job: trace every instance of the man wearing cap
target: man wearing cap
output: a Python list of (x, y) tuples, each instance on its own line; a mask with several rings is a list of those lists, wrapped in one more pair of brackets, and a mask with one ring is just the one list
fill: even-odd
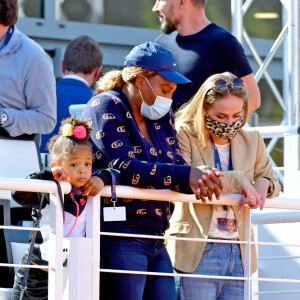
[[(182, 192), (194, 192), (197, 199), (202, 199), (208, 194), (200, 194), (198, 181), (205, 174), (205, 186), (213, 193), (218, 197), (222, 186), (217, 174), (211, 172), (209, 179), (206, 172), (186, 165), (177, 142), (173, 114), (171, 109), (173, 93), (178, 85), (190, 84), (189, 80), (176, 71), (176, 64), (172, 55), (167, 49), (154, 42), (149, 42), (133, 48), (126, 58), (126, 67), (122, 70), (111, 71), (99, 80), (97, 90), (97, 95), (88, 102), (84, 112), (84, 118), (91, 118), (94, 130), (91, 137), (93, 144), (96, 158), (94, 168), (111, 166), (121, 171), (123, 185), (151, 189), (175, 189)], [(168, 202), (162, 201), (147, 201), (139, 199), (119, 199), (112, 205), (112, 199), (106, 198), (102, 202), (101, 225), (101, 231), (162, 236), (169, 225), (170, 212)], [(102, 268), (172, 273), (172, 266), (162, 239), (123, 238), (101, 236), (101, 256)], [(100, 280), (106, 280), (111, 299), (134, 300), (151, 299), (176, 300), (174, 278), (166, 276), (147, 276), (103, 273)], [(101, 290), (103, 299), (110, 299), (108, 295)]]
[(251, 112), (259, 108), (260, 104), (260, 93), (251, 68), (241, 45), (233, 35), (223, 28), (209, 21), (205, 14), (205, 5), (207, 0), (157, 0), (152, 11), (158, 14), (163, 34), (157, 37), (155, 41), (171, 51), (177, 63), (177, 67), (178, 71), (189, 78), (193, 83), (192, 87), (180, 86), (174, 94), (173, 111), (177, 110), (181, 105), (189, 100), (198, 90), (204, 81), (211, 75), (228, 71), (234, 74), (245, 82), (247, 89), (249, 100), (249, 110)]

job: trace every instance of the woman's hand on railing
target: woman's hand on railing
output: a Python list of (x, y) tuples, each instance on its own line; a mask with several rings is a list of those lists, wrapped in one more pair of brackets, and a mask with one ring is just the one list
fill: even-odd
[(261, 201), (260, 210), (263, 210), (265, 203), (265, 202), (267, 195), (270, 183), (271, 182), (267, 179), (262, 177), (259, 177), (255, 182), (253, 186), (255, 189)]
[(214, 193), (217, 199), (220, 199), (220, 191), (223, 190), (223, 186), (221, 180), (218, 178), (225, 175), (217, 169), (206, 166), (202, 166), (197, 168), (193, 167), (191, 169), (189, 183), (191, 188), (194, 193), (197, 200), (201, 199), (203, 203), (206, 203), (206, 196), (210, 202), (214, 199), (212, 197)]
[(239, 206), (239, 210), (238, 210), (240, 213), (246, 204), (252, 209), (255, 209), (263, 204), (256, 190), (245, 176), (244, 176), (242, 188), (243, 192), (242, 197), (243, 195), (243, 199)]

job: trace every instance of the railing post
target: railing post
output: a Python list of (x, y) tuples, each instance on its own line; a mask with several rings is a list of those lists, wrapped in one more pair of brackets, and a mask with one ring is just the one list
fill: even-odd
[(243, 1), (241, 0), (233, 0), (231, 1), (231, 5), (232, 25), (232, 34), (238, 39), (240, 43), (242, 43), (243, 35), (243, 16), (242, 7)]
[(59, 300), (63, 299), (63, 210), (59, 196), (58, 191), (54, 194), (50, 194), (50, 210), (49, 215), (50, 227), (52, 230), (49, 234), (49, 241), (51, 248), (49, 251), (49, 270), (48, 279), (49, 277), (48, 296), (49, 300)]
[(251, 239), (251, 214), (250, 209), (249, 207), (245, 207), (244, 212), (245, 210), (245, 218), (244, 222), (245, 226), (245, 240), (247, 243), (244, 248), (244, 275), (247, 279), (244, 283), (244, 300), (250, 300), (251, 284), (251, 279), (250, 281), (251, 273), (251, 243), (250, 245)]
[(94, 199), (89, 198), (87, 204), (87, 214), (86, 237), (88, 238), (92, 238), (92, 257), (93, 255), (92, 264), (92, 299), (99, 299), (99, 295), (100, 275), (99, 271), (100, 267), (100, 194), (93, 198)]
[[(259, 282), (256, 280), (251, 282), (251, 300), (259, 300), (258, 291), (259, 293)], [(258, 231), (258, 224), (257, 224), (251, 222), (252, 224), (252, 226), (254, 233), (255, 238), (256, 236), (256, 240), (259, 240)], [(257, 279), (259, 276), (259, 267), (258, 265), (258, 269), (252, 276), (252, 278), (256, 278)], [(256, 247), (257, 257), (259, 257), (258, 249), (257, 245)]]

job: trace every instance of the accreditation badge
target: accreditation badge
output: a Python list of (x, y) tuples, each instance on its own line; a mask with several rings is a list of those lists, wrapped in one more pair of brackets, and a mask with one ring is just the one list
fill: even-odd
[(236, 219), (220, 218), (218, 218), (218, 228), (220, 231), (231, 232), (237, 232), (237, 224)]
[(103, 214), (104, 222), (113, 221), (126, 221), (126, 207), (124, 206), (118, 206), (120, 207), (115, 206), (113, 207), (104, 207), (103, 210)]

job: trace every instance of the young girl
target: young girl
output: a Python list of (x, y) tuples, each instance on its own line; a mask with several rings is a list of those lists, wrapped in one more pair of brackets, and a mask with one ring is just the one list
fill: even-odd
[[(244, 208), (246, 203), (252, 210), (258, 207), (263, 209), (266, 197), (273, 197), (278, 195), (280, 191), (280, 185), (277, 177), (274, 173), (263, 139), (258, 131), (241, 129), (247, 120), (248, 112), (248, 98), (245, 85), (243, 81), (229, 72), (220, 74), (216, 74), (208, 78), (191, 101), (179, 110), (175, 116), (179, 142), (184, 158), (190, 165), (195, 166), (207, 165), (211, 167), (215, 167), (225, 173), (222, 179), (225, 194), (238, 193), (243, 195), (243, 200), (239, 207), (182, 203), (177, 202), (170, 223), (169, 234), (183, 237), (208, 238), (223, 240), (245, 240)], [(179, 273), (187, 273), (207, 275), (240, 277), (244, 276), (243, 265), (243, 245), (225, 243), (176, 241), (171, 239), (168, 243), (168, 250), (175, 270)], [(177, 299), (209, 300), (222, 299), (238, 300), (243, 298), (243, 290), (244, 282), (240, 280), (176, 277)], [(257, 262), (256, 258), (255, 247), (251, 248), (251, 272), (255, 271)]]
[[(86, 208), (87, 196), (93, 197), (101, 191), (104, 185), (110, 183), (110, 172), (113, 172), (119, 182), (119, 175), (118, 171), (110, 169), (92, 171), (93, 154), (92, 150), (92, 146), (89, 140), (92, 129), (89, 125), (87, 120), (71, 117), (61, 122), (59, 133), (51, 138), (47, 146), (51, 157), (51, 171), (46, 170), (29, 175), (27, 178), (31, 179), (50, 180), (66, 181), (72, 184), (72, 190), (69, 194), (64, 195), (64, 237), (84, 237), (86, 229)], [(42, 218), (40, 222), (40, 227), (49, 227), (49, 194), (26, 192), (19, 192), (13, 194), (14, 199), (21, 205), (33, 208), (32, 217), (35, 224), (37, 221), (37, 215), (38, 209), (43, 198), (42, 211)], [(48, 299), (48, 274), (47, 269), (30, 269), (24, 294), (23, 299), (37, 300)], [(31, 264), (38, 265), (48, 265), (48, 232), (41, 231), (37, 233)], [(20, 268), (15, 276), (12, 299), (15, 300), (19, 299), (22, 287), (21, 285), (25, 270), (24, 268)], [(26, 265), (28, 257), (28, 252), (26, 252), (21, 263)]]

